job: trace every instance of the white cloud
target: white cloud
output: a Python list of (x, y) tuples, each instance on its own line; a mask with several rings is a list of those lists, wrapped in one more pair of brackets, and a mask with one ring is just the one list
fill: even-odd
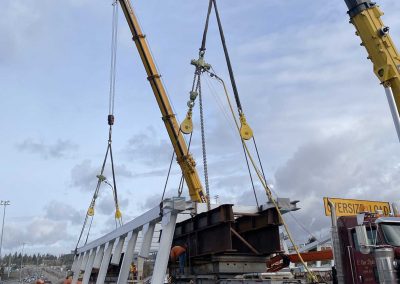
[(25, 151), (33, 154), (37, 154), (41, 156), (41, 157), (45, 159), (52, 158), (61, 158), (70, 157), (71, 154), (77, 151), (78, 145), (68, 140), (63, 140), (59, 139), (53, 144), (47, 144), (43, 142), (37, 142), (32, 139), (25, 139), (24, 141), (16, 145), (17, 149), (21, 151)]
[(163, 165), (167, 163), (170, 159), (173, 150), (171, 145), (169, 141), (163, 140), (158, 140), (154, 127), (148, 127), (146, 130), (134, 135), (128, 141), (123, 153), (128, 159), (140, 162), (144, 164), (149, 167), (159, 167), (161, 161), (163, 161)]
[(53, 221), (67, 221), (72, 223), (70, 224), (81, 224), (83, 220), (83, 217), (85, 213), (82, 211), (78, 211), (75, 207), (74, 209), (73, 204), (68, 204), (58, 201), (54, 200), (45, 206), (45, 218), (46, 218)]
[[(94, 192), (96, 188), (98, 180), (96, 176), (100, 174), (101, 168), (101, 163), (98, 167), (92, 166), (92, 160), (85, 160), (80, 163), (74, 166), (71, 170), (71, 185), (80, 189), (84, 191)], [(119, 165), (114, 165), (114, 169), (118, 186), (118, 178), (130, 178), (134, 176), (131, 171), (127, 169), (127, 166), (123, 164), (117, 164)], [(112, 176), (111, 163), (108, 157), (103, 175), (111, 182), (112, 180)], [(108, 185), (102, 184), (102, 187), (108, 187)]]
[[(318, 233), (325, 232), (329, 225), (329, 218), (324, 216), (322, 197), (331, 197), (364, 199), (384, 201), (394, 201), (399, 200), (397, 188), (400, 181), (398, 174), (400, 156), (397, 151), (398, 147), (397, 140), (382, 147), (383, 137), (387, 137), (389, 132), (393, 131), (392, 126), (381, 123), (374, 123), (368, 120), (363, 120), (351, 126), (349, 130), (319, 139), (301, 146), (287, 162), (287, 163), (278, 169), (275, 175), (276, 189), (278, 195), (302, 200), (298, 205), (303, 209), (294, 213), (299, 221), (310, 231)], [(297, 236), (305, 238), (306, 234), (296, 226), (296, 222), (291, 222)], [(318, 216), (313, 222), (311, 216)]]
[[(99, 213), (106, 215), (111, 216), (115, 213), (115, 203), (112, 194), (108, 193), (109, 194), (103, 194), (103, 196), (97, 202), (97, 206)], [(121, 210), (128, 207), (129, 205), (129, 199), (123, 198), (119, 198), (118, 202)]]
[(57, 221), (51, 220), (41, 217), (35, 217), (24, 224), (19, 223), (7, 222), (4, 229), (5, 232), (4, 237), (4, 249), (13, 250), (19, 249), (23, 242), (30, 246), (36, 248), (36, 251), (49, 251), (49, 247), (61, 244), (69, 244), (73, 240), (72, 236), (68, 232), (68, 226), (69, 222), (65, 221)]

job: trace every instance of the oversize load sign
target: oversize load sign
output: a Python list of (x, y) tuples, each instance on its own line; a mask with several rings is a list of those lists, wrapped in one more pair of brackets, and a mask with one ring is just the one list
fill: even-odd
[[(365, 211), (373, 213), (378, 210), (382, 210), (384, 215), (388, 216), (390, 212), (390, 206), (389, 202), (372, 201), (362, 200), (349, 199), (329, 198), (335, 205), (336, 211), (336, 216), (348, 216), (355, 215), (360, 212), (365, 212)], [(328, 197), (323, 197), (324, 203), (326, 217), (331, 215), (330, 208), (328, 204)]]

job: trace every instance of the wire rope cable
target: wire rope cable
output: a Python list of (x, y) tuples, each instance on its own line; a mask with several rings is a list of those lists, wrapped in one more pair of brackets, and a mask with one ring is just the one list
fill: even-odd
[(118, 27), (118, 1), (116, 1), (112, 3), (113, 8), (112, 23), (112, 30), (111, 51), (110, 74), (109, 100), (109, 115), (112, 115), (114, 112), (115, 93), (116, 73), (117, 49)]
[[(257, 207), (259, 207), (258, 197), (257, 196), (256, 192), (255, 185), (251, 171), (250, 165), (248, 159), (247, 153), (245, 149), (244, 141), (241, 139), (240, 139), (242, 146), (245, 159), (248, 172), (250, 180), (252, 187), (253, 194), (256, 202)], [(226, 95), (228, 92), (224, 81), (218, 76), (214, 73), (208, 72), (211, 78), (214, 78), (222, 84)], [(237, 123), (235, 119), (234, 118), (234, 122), (237, 127)], [(215, 72), (214, 69), (213, 72)], [(230, 107), (232, 106), (230, 105), (229, 105)]]
[(227, 126), (232, 132), (235, 136), (236, 138), (236, 129), (234, 123), (231, 119), (231, 117), (228, 113), (224, 104), (221, 100), (214, 87), (209, 76), (205, 77), (202, 78), (204, 78), (207, 86), (214, 100), (218, 106), (219, 110), (218, 114), (221, 114), (223, 117)]
[[(182, 194), (184, 183), (184, 177), (182, 173), (178, 188), (178, 196), (179, 198)], [(189, 139), (188, 145), (187, 154), (189, 154), (190, 146), (191, 146), (192, 138), (193, 133), (191, 133)]]
[(170, 175), (173, 162), (175, 155), (175, 151), (173, 151), (172, 154), (169, 166), (167, 175), (162, 195), (160, 203), (161, 202), (164, 200), (165, 194), (169, 179)]
[(229, 53), (227, 47), (224, 33), (216, 2), (216, 0), (212, 0), (217, 21), (220, 37), (224, 52), (225, 59), (227, 64), (229, 75), (236, 103), (239, 113), (240, 114), (242, 114), (242, 108), (237, 87), (234, 76), (232, 65), (230, 59)]
[(259, 165), (264, 179), (266, 182), (266, 179), (262, 163), (258, 149), (255, 137), (255, 136), (254, 134), (252, 138), (254, 146), (258, 160)]
[[(115, 218), (119, 220), (119, 224), (122, 226), (122, 216), (119, 210), (115, 172), (114, 164), (114, 160), (112, 152), (112, 127), (114, 123), (114, 112), (115, 96), (116, 74), (117, 50), (118, 26), (118, 2), (117, 0), (112, 3), (113, 10), (112, 13), (112, 24), (111, 47), (110, 77), (108, 116), (108, 123), (109, 127), (107, 147), (99, 175), (97, 175), (98, 181), (94, 193), (84, 220), (83, 224), (76, 246), (75, 251), (76, 251), (84, 233), (90, 217), (90, 223), (86, 234), (85, 245), (88, 241), (94, 218), (94, 208), (102, 182), (107, 183), (112, 188), (114, 203), (115, 203), (116, 211)], [(110, 156), (113, 185), (111, 185), (103, 175), (108, 156)]]
[(297, 218), (297, 217), (293, 216), (295, 215), (291, 213), (293, 212), (289, 212), (289, 217), (290, 215), (293, 219), (302, 230), (308, 234), (310, 235), (308, 236), (315, 238), (316, 241), (319, 241), (319, 238), (318, 238), (305, 227)]
[[(241, 134), (241, 130), (238, 123), (224, 82), (222, 79), (215, 75), (215, 76), (223, 85), (230, 110), (235, 122), (245, 153), (247, 164), (248, 162), (247, 155), (253, 167), (253, 168), (261, 183), (269, 199), (273, 204), (280, 219), (281, 219), (286, 232), (300, 260), (307, 272), (313, 282), (318, 282), (316, 275), (312, 272), (304, 261), (294, 241), (286, 222), (283, 217), (279, 207), (276, 201), (272, 196), (272, 192), (267, 183), (256, 143), (253, 135), (253, 141), (261, 169), (260, 171), (251, 154), (245, 142), (244, 138)], [(203, 35), (202, 47), (200, 49), (200, 57), (204, 57), (205, 43), (211, 6), (213, 3), (216, 16), (218, 27), (226, 61), (236, 104), (240, 118), (244, 118), (241, 104), (237, 88), (229, 55), (227, 48), (224, 34), (216, 2), (216, 0), (210, 0), (207, 16), (205, 28)], [(197, 64), (196, 72), (200, 68)]]
[(251, 171), (251, 170), (248, 159), (247, 153), (245, 149), (244, 141), (242, 140), (241, 139), (244, 154), (247, 167), (251, 183), (253, 192), (257, 206), (257, 208), (259, 208), (259, 204), (255, 188), (255, 183), (254, 185), (253, 177)]
[(209, 21), (210, 16), (212, 8), (212, 0), (210, 0), (209, 3), (207, 13), (205, 24), (205, 25), (203, 33), (201, 46), (199, 50), (201, 51), (199, 52), (204, 52), (206, 49), (206, 41), (208, 29)]
[[(229, 106), (231, 113), (234, 118), (236, 126), (243, 143), (245, 150), (247, 153), (250, 161), (268, 197), (273, 204), (282, 222), (288, 237), (295, 251), (298, 256), (300, 261), (313, 281), (316, 283), (318, 282), (316, 275), (310, 270), (308, 266), (303, 259), (294, 240), (286, 222), (283, 216), (275, 199), (273, 198), (271, 190), (254, 160), (244, 140), (240, 135), (240, 129), (228, 94), (226, 88), (224, 86), (225, 93)], [(219, 81), (225, 86), (224, 81), (216, 75), (215, 78)]]

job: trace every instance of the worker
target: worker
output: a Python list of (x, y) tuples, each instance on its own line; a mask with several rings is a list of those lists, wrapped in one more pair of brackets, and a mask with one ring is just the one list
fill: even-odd
[(180, 274), (183, 274), (184, 272), (185, 261), (187, 246), (188, 245), (184, 244), (181, 246), (177, 245), (171, 248), (170, 257), (171, 262), (176, 262), (177, 259), (179, 259), (179, 270)]
[(72, 282), (72, 275), (67, 276), (64, 280), (63, 283), (64, 284), (71, 284)]
[[(63, 284), (71, 284), (73, 280), (73, 275), (67, 275), (63, 282)], [(77, 282), (77, 284), (82, 284), (82, 278), (79, 278)], [(35, 284), (39, 284), (41, 283), (37, 283)], [(44, 281), (43, 282), (44, 284)]]
[(132, 276), (132, 279), (135, 280), (137, 276), (137, 269), (135, 264), (133, 262), (130, 267), (130, 272)]

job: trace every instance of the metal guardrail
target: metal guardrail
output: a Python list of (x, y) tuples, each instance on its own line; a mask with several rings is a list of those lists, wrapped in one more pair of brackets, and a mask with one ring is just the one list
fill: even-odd
[[(127, 283), (131, 264), (133, 260), (138, 234), (142, 231), (143, 239), (139, 252), (138, 263), (137, 267), (138, 271), (138, 279), (142, 279), (144, 260), (149, 256), (155, 225), (161, 221), (162, 233), (160, 240), (160, 244), (155, 263), (151, 283), (156, 284), (164, 283), (164, 279), (167, 266), (178, 213), (192, 208), (192, 203), (187, 201), (181, 197), (173, 197), (175, 198), (166, 199), (158, 206), (148, 211), (124, 225), (100, 238), (93, 241), (82, 247), (78, 248), (71, 270), (74, 272), (72, 284), (77, 284), (78, 279), (80, 274), (83, 273), (82, 284), (88, 284), (93, 268), (99, 269), (97, 277), (96, 284), (103, 284), (106, 277), (107, 271), (110, 265), (120, 265), (120, 269), (118, 277), (117, 284)], [(124, 243), (126, 248), (123, 254)]]

